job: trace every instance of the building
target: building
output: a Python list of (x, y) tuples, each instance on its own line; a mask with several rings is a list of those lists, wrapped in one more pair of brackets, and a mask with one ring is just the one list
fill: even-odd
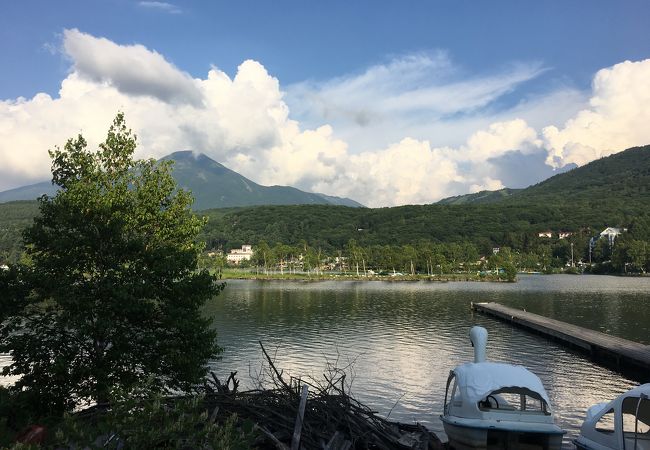
[(538, 237), (543, 238), (551, 238), (552, 236), (552, 231), (543, 231), (538, 233)]
[(245, 260), (250, 261), (253, 255), (253, 250), (251, 245), (244, 245), (239, 249), (232, 249), (226, 257), (228, 263), (238, 264)]
[(572, 232), (560, 231), (558, 234), (559, 239), (564, 239), (569, 237), (573, 235), (573, 233)]
[(622, 232), (626, 231), (626, 229), (622, 229), (613, 227), (608, 227), (600, 233), (599, 238), (607, 238), (610, 246), (612, 246), (615, 240)]

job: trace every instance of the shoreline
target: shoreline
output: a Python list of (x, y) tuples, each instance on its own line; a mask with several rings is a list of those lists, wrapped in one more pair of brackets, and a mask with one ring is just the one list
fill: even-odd
[(435, 283), (460, 282), (491, 282), (508, 283), (517, 282), (516, 278), (513, 280), (508, 280), (497, 275), (484, 276), (472, 274), (449, 274), (429, 276), (430, 275), (415, 275), (379, 276), (373, 275), (365, 276), (361, 276), (342, 274), (317, 275), (297, 274), (285, 274), (241, 273), (225, 272), (219, 279), (224, 281), (231, 280), (251, 280), (274, 281), (293, 281), (308, 282), (331, 281), (372, 281), (395, 282), (419, 282), (423, 281)]

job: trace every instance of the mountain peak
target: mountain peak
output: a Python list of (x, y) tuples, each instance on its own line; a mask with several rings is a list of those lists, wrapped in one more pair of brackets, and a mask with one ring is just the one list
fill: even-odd
[[(198, 210), (216, 208), (261, 205), (331, 204), (357, 207), (364, 206), (354, 201), (346, 198), (331, 197), (321, 194), (305, 192), (295, 188), (286, 186), (262, 186), (228, 168), (204, 154), (188, 150), (183, 150), (172, 153), (162, 158), (161, 161), (173, 161), (172, 174), (179, 186), (192, 192), (195, 199), (193, 207)], [(0, 203), (17, 200), (33, 200), (43, 194), (52, 195), (56, 194), (56, 188), (49, 181), (0, 192)]]
[(161, 161), (167, 160), (171, 160), (177, 163), (182, 162), (186, 162), (192, 164), (196, 163), (202, 165), (207, 164), (225, 168), (223, 165), (211, 158), (205, 154), (200, 152), (196, 152), (192, 150), (182, 150), (170, 154), (161, 158)]

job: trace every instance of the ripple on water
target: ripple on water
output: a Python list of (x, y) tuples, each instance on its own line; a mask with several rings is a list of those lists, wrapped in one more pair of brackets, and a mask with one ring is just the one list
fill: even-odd
[(473, 314), (468, 306), (471, 301), (495, 301), (598, 329), (605, 324), (612, 334), (650, 343), (650, 280), (609, 277), (524, 277), (516, 284), (468, 283), (431, 283), (333, 282), (311, 283), (231, 281), (224, 292), (208, 308), (220, 333), (220, 343), (227, 348), (222, 361), (214, 364), (215, 370), (224, 374), (235, 368), (245, 375), (247, 366), (262, 364), (257, 339), (263, 340), (267, 349), (276, 351), (278, 365), (291, 375), (320, 377), (328, 361), (344, 366), (354, 361), (350, 376), (353, 392), (360, 400), (396, 420), (422, 423), (439, 433), (444, 432), (439, 418), (448, 374), (454, 366), (473, 359), (467, 331), (474, 323), (485, 326), (489, 330), (488, 357), (492, 360), (525, 365), (542, 379), (556, 411), (559, 424), (569, 432), (565, 439), (567, 446), (577, 434), (587, 408), (595, 403), (613, 398), (636, 383), (542, 337), (530, 334), (490, 318)]

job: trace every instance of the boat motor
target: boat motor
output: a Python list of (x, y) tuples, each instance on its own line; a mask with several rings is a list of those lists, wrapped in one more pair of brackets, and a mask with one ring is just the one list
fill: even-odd
[(470, 340), (472, 345), (474, 349), (474, 363), (486, 362), (486, 348), (488, 333), (486, 329), (479, 326), (475, 326), (470, 329)]

